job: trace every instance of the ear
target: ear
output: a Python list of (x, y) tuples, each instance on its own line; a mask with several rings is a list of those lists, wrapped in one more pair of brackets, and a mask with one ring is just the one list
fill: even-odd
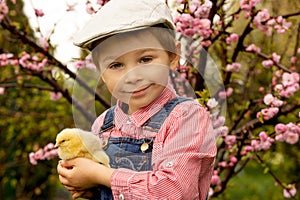
[(103, 75), (102, 73), (101, 77), (102, 81), (106, 84), (106, 80), (104, 76)]
[(181, 49), (181, 45), (179, 41), (176, 45), (177, 52), (173, 53), (175, 52), (170, 52), (170, 58), (171, 60), (170, 67), (172, 70), (176, 69), (177, 66), (179, 62), (180, 58)]

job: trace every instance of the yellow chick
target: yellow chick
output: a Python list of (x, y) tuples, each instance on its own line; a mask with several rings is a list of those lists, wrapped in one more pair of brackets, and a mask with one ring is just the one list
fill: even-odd
[(90, 132), (85, 131), (77, 128), (66, 128), (57, 134), (55, 147), (58, 147), (58, 155), (61, 159), (66, 160), (78, 157), (83, 157), (91, 159), (104, 165), (109, 167), (109, 158), (101, 146), (101, 142), (99, 137)]

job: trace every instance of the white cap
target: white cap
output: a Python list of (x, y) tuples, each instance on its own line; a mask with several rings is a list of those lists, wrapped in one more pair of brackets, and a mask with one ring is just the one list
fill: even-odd
[(166, 3), (162, 0), (111, 0), (100, 9), (92, 18), (74, 37), (74, 45), (91, 50), (93, 48), (92, 44), (100, 39), (114, 34), (136, 30), (152, 26), (159, 24), (163, 24), (167, 28), (175, 30), (175, 27), (171, 13)]

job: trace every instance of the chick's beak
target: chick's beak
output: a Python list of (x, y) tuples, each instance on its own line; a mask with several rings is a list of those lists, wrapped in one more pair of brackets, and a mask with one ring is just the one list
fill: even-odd
[(59, 147), (58, 143), (55, 143), (55, 144), (54, 148), (58, 148)]

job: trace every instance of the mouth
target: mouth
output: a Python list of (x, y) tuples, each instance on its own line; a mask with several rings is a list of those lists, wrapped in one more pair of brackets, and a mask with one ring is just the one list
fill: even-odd
[(135, 89), (131, 91), (125, 92), (132, 95), (133, 96), (138, 96), (143, 94), (146, 93), (147, 89), (151, 87), (153, 85), (152, 84), (146, 85), (145, 85), (136, 89)]

